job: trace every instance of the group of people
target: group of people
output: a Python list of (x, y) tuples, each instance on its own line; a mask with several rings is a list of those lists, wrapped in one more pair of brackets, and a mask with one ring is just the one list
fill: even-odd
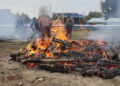
[[(41, 37), (45, 38), (44, 37), (50, 38), (51, 36), (51, 35), (52, 21), (48, 18), (43, 17), (39, 16), (39, 18), (36, 18), (34, 17), (31, 24), (31, 27), (35, 33), (35, 34), (40, 33), (41, 33)], [(72, 30), (74, 26), (74, 21), (71, 16), (67, 16), (69, 17), (67, 18), (65, 24), (64, 22), (66, 31), (66, 36), (70, 38), (72, 35)], [(58, 20), (60, 20), (60, 18), (58, 15)]]

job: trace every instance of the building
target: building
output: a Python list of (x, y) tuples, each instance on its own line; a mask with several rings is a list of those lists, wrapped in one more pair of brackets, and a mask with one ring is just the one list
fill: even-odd
[(0, 24), (13, 24), (15, 22), (15, 18), (14, 14), (12, 14), (10, 9), (0, 9)]
[(77, 24), (81, 24), (79, 23), (83, 22), (83, 20), (84, 16), (80, 14), (76, 13), (53, 13), (52, 15), (52, 19), (56, 19), (58, 15), (59, 16), (60, 16), (64, 19), (64, 23), (69, 15), (70, 16), (74, 19), (74, 23)]

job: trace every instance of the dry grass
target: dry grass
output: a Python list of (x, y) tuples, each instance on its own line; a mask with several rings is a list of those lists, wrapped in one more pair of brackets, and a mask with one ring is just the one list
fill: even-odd
[(84, 39), (88, 36), (89, 32), (88, 30), (81, 30), (77, 29), (79, 30), (73, 30), (72, 34), (72, 38), (73, 40), (77, 40)]

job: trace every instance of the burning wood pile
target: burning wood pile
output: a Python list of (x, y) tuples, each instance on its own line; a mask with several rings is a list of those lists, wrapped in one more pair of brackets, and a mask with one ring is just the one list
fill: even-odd
[(42, 69), (47, 70), (53, 72), (72, 73), (78, 73), (85, 77), (88, 76), (97, 76), (106, 79), (111, 79), (119, 75), (120, 75), (120, 60), (117, 53), (113, 47), (113, 45), (109, 43), (103, 41), (85, 40), (75, 41), (68, 39), (67, 38), (60, 30), (58, 35), (57, 33), (56, 36), (50, 39), (46, 38), (37, 38), (36, 40), (29, 43), (26, 48), (22, 48), (18, 53), (10, 55), (12, 60), (19, 62), (20, 62), (23, 64), (27, 65), (27, 67), (36, 67), (36, 66)]

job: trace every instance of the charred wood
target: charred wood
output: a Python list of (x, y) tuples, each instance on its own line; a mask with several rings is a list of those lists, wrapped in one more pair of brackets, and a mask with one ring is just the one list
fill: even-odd
[(100, 72), (99, 77), (100, 77), (104, 79), (111, 79), (119, 75), (120, 75), (120, 67), (112, 69), (110, 69), (104, 68), (100, 69), (99, 74)]
[(70, 66), (66, 66), (62, 64), (40, 64), (38, 65), (40, 69), (43, 69), (48, 71), (55, 72), (67, 73), (71, 73), (74, 69), (74, 67)]
[(70, 42), (64, 41), (59, 39), (53, 38), (53, 41), (64, 45), (67, 46), (72, 46), (72, 43)]
[(17, 53), (15, 54), (10, 54), (11, 60), (16, 60), (16, 58), (26, 54), (27, 53)]
[(116, 62), (103, 60), (99, 60), (97, 64), (97, 65), (102, 66), (120, 66), (120, 62)]
[(29, 60), (24, 60), (20, 61), (24, 64), (31, 63), (52, 63), (65, 62), (71, 62), (76, 60), (74, 59), (33, 59)]

